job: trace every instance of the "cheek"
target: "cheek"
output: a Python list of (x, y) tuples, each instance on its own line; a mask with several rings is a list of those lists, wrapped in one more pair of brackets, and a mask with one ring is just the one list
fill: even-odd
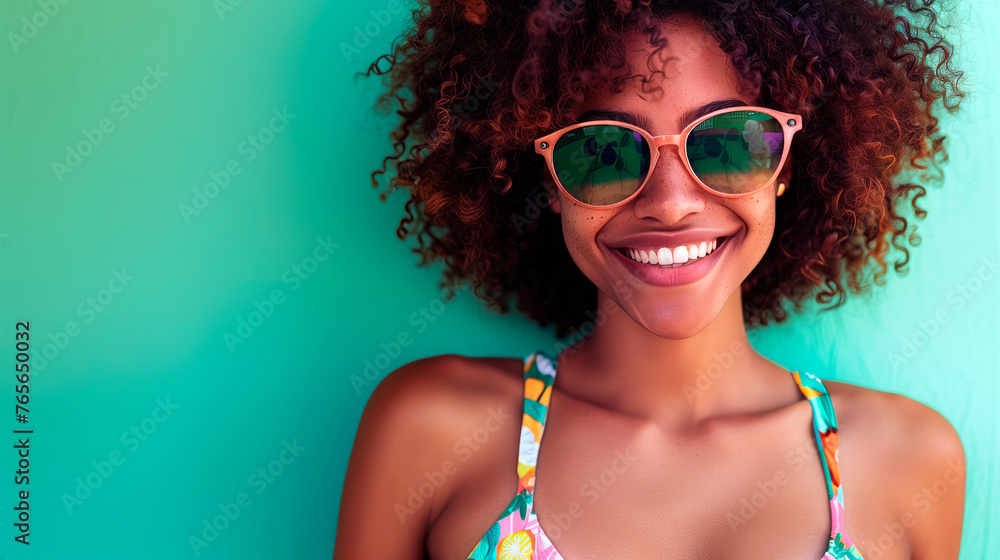
[(593, 262), (600, 252), (596, 242), (597, 234), (611, 218), (615, 214), (611, 212), (604, 213), (562, 204), (561, 220), (564, 240), (568, 251), (581, 269), (586, 271), (587, 263)]
[(774, 233), (776, 215), (774, 202), (769, 200), (761, 200), (755, 196), (751, 204), (747, 205), (742, 214), (748, 230), (748, 247), (756, 263), (761, 259), (769, 246), (773, 237)]

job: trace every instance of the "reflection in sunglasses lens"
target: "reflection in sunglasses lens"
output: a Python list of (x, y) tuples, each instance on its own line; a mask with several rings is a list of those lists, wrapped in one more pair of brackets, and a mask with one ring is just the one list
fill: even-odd
[(642, 184), (649, 170), (650, 150), (648, 143), (639, 133), (617, 125), (593, 125), (574, 129), (561, 136), (553, 149), (553, 164), (560, 182), (569, 194), (581, 202), (597, 206), (610, 205), (620, 202), (635, 193)]
[(689, 164), (697, 177), (711, 189), (724, 194), (737, 194), (752, 191), (764, 184), (774, 173), (784, 151), (784, 136), (780, 121), (766, 114), (750, 111), (732, 111), (709, 118), (698, 124), (689, 134), (685, 144)]

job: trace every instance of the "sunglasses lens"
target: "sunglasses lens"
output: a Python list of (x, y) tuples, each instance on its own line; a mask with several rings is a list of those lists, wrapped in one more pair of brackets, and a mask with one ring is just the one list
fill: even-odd
[(552, 162), (558, 180), (569, 194), (583, 203), (598, 206), (612, 205), (625, 200), (639, 189), (648, 174), (650, 158), (650, 146), (639, 132), (617, 125), (591, 125), (571, 130), (561, 136), (553, 147)]
[(784, 136), (782, 126), (778, 120), (764, 113), (749, 111), (732, 111), (711, 117), (700, 123), (691, 131), (686, 141), (686, 150), (689, 163), (696, 176), (711, 189), (724, 194), (739, 194), (752, 191), (760, 187), (774, 175), (784, 152)]

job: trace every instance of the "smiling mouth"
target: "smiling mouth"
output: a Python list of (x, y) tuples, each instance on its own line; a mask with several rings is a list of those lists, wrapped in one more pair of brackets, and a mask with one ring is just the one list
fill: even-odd
[(677, 268), (686, 266), (707, 257), (720, 248), (731, 236), (724, 236), (709, 241), (705, 241), (672, 247), (650, 248), (640, 248), (620, 247), (616, 249), (619, 253), (632, 260), (642, 264), (647, 264), (664, 268)]

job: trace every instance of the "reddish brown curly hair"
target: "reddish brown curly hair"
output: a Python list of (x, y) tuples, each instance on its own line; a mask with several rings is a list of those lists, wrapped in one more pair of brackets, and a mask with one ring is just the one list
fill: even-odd
[(791, 146), (793, 177), (789, 193), (777, 200), (776, 232), (764, 257), (742, 286), (745, 323), (750, 327), (787, 318), (786, 299), (799, 310), (812, 293), (819, 304), (842, 305), (848, 293), (860, 294), (872, 284), (884, 284), (892, 247), (901, 253), (892, 265), (897, 273), (905, 273), (909, 246), (920, 242), (906, 216), (925, 217), (918, 203), (928, 182), (939, 182), (946, 155), (934, 107), (938, 101), (950, 113), (958, 110), (962, 72), (952, 69), (952, 50), (932, 1), (824, 0), (741, 0), (696, 2), (668, 0), (542, 0), (536, 3), (492, 0), (419, 0), (411, 27), (361, 75), (380, 75), (387, 89), (375, 104), (383, 113), (396, 104), (401, 121), (391, 134), (394, 151), (371, 176), (374, 188), (392, 162), (396, 170), (381, 198), (401, 186), (411, 193), (396, 233), (401, 240), (416, 234), (421, 267), (441, 258), (446, 266), (441, 286), (451, 300), (459, 283), (470, 281), (476, 295), (503, 314), (513, 296), (518, 309), (543, 326), (553, 322), (561, 338), (597, 308), (596, 288), (575, 265), (562, 240), (559, 216), (536, 205), (544, 200), (545, 169), (532, 148), (533, 139), (574, 122), (578, 107), (590, 90), (608, 85), (618, 92), (632, 76), (621, 37), (630, 30), (640, 30), (658, 52), (667, 42), (659, 26), (662, 16), (683, 12), (703, 20), (742, 77), (757, 90), (758, 104), (802, 115), (803, 127)]

